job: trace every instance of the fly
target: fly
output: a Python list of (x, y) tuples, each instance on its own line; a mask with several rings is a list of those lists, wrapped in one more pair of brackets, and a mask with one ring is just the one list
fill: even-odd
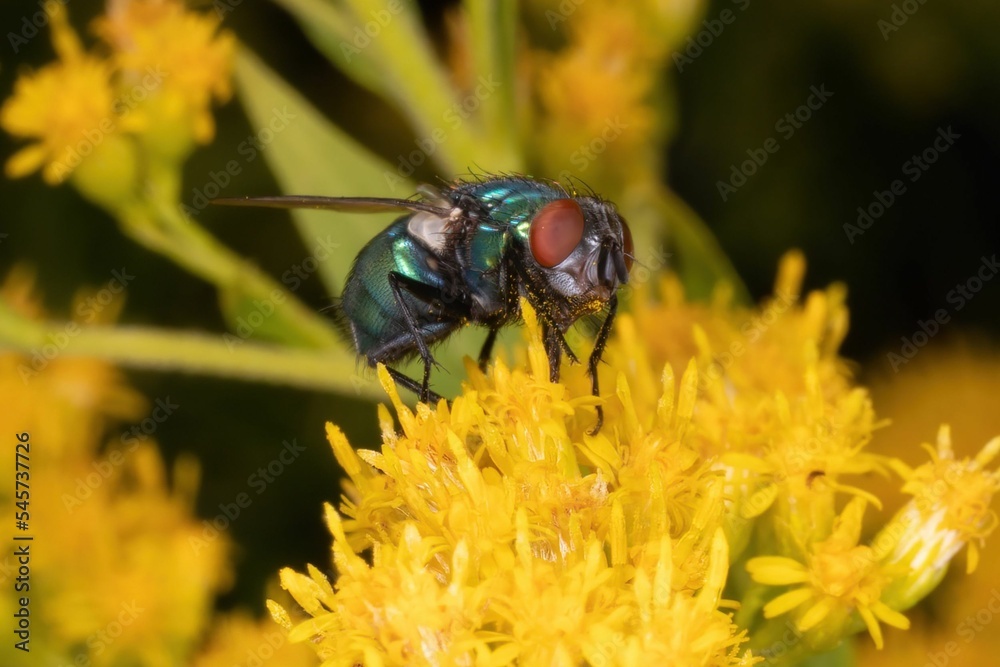
[[(563, 335), (583, 315), (606, 312), (587, 364), (594, 396), (600, 395), (597, 370), (618, 308), (617, 289), (628, 281), (634, 252), (629, 228), (613, 204), (592, 193), (581, 194), (556, 183), (516, 175), (455, 182), (440, 189), (421, 185), (417, 199), (297, 196), (216, 199), (219, 204), (281, 208), (309, 208), (348, 212), (406, 211), (404, 215), (372, 239), (359, 253), (348, 276), (335, 316), (337, 325), (371, 368), (382, 362), (397, 383), (416, 393), (422, 402), (441, 400), (429, 387), (431, 369), (435, 362), (429, 348), (466, 324), (482, 325), (490, 330), (477, 358), (481, 369), (486, 367), (500, 327), (520, 321), (520, 298), (525, 298), (539, 315), (552, 381), (558, 382), (562, 352), (574, 363), (578, 361)], [(424, 366), (422, 381), (410, 378), (388, 365), (418, 355)], [(603, 410), (598, 406), (595, 434), (603, 425)]]

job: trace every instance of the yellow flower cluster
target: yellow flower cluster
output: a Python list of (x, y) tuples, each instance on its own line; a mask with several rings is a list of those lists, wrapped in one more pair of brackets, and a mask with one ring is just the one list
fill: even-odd
[[(898, 374), (888, 372), (873, 381), (872, 392), (881, 413), (892, 419), (892, 428), (884, 431), (878, 442), (880, 450), (906, 460), (923, 457), (923, 452), (913, 446), (936, 428), (933, 416), (937, 414), (961, 415), (950, 430), (956, 444), (955, 460), (946, 465), (955, 466), (966, 456), (974, 456), (974, 450), (961, 444), (986, 441), (997, 432), (1000, 422), (996, 410), (995, 397), (1000, 390), (1000, 351), (982, 341), (952, 339), (947, 343), (927, 348)], [(1000, 634), (991, 631), (1000, 613), (1000, 558), (981, 558), (974, 573), (967, 575), (966, 568), (952, 568), (929, 602), (909, 612), (915, 626), (908, 632), (887, 632), (885, 650), (877, 652), (863, 645), (858, 657), (858, 665), (989, 665), (1000, 648)], [(902, 491), (895, 495), (883, 494), (887, 505), (898, 506), (904, 504)], [(995, 512), (998, 504), (995, 496), (991, 507)], [(939, 485), (940, 492), (948, 492), (948, 486)]]
[[(984, 468), (998, 445), (991, 443), (973, 463), (959, 462), (961, 489), (945, 493), (933, 483), (946, 456), (912, 472), (864, 450), (878, 424), (866, 390), (853, 384), (846, 364), (835, 354), (848, 323), (842, 287), (798, 297), (805, 262), (794, 252), (782, 262), (774, 297), (754, 309), (733, 306), (723, 289), (708, 306), (686, 303), (674, 278), (659, 284), (659, 304), (651, 305), (647, 288), (632, 299), (632, 313), (620, 317), (606, 355), (605, 427), (590, 436), (594, 404), (584, 370), (570, 366), (559, 384), (549, 383), (547, 361), (534, 316), (526, 307), (527, 361), (511, 368), (499, 361), (484, 375), (469, 363), (469, 382), (451, 405), (405, 407), (384, 370), (379, 375), (394, 407), (399, 430), (385, 407), (381, 411), (383, 445), (379, 451), (354, 450), (332, 424), (327, 431), (337, 459), (349, 477), (339, 511), (327, 506), (327, 521), (334, 538), (335, 580), (311, 565), (307, 573), (283, 570), (280, 581), (305, 613), (271, 602), (272, 614), (294, 641), (311, 640), (326, 665), (643, 665), (749, 665), (765, 658), (782, 665), (827, 648), (865, 627), (881, 647), (880, 622), (906, 628), (902, 612), (927, 593), (960, 546), (983, 538), (994, 526), (987, 507), (998, 477)], [(846, 482), (850, 476), (896, 469), (918, 497), (869, 545), (861, 544), (862, 514), (878, 498)], [(912, 550), (917, 530), (937, 541), (931, 559)], [(938, 489), (932, 500), (920, 500), (929, 486)]]
[(602, 0), (583, 2), (538, 2), (536, 9), (543, 13), (542, 23), (551, 30), (565, 32), (566, 46), (554, 54), (536, 50), (531, 57), (533, 81), (542, 110), (537, 155), (546, 173), (579, 177), (592, 184), (600, 183), (603, 192), (621, 192), (627, 183), (650, 178), (660, 158), (655, 151), (670, 119), (664, 106), (654, 93), (672, 46), (699, 11), (699, 3), (687, 1), (656, 2), (647, 0), (625, 3)]
[(16, 137), (35, 140), (6, 163), (8, 177), (21, 177), (39, 169), (49, 184), (58, 184), (75, 174), (78, 188), (102, 201), (121, 201), (135, 186), (141, 160), (176, 159), (187, 154), (194, 142), (207, 143), (215, 133), (210, 109), (211, 99), (225, 100), (230, 96), (229, 80), (236, 40), (229, 32), (219, 32), (217, 17), (188, 12), (181, 0), (121, 0), (109, 3), (109, 13), (95, 22), (94, 29), (110, 52), (106, 56), (87, 53), (68, 22), (62, 2), (46, 5), (51, 14), (52, 36), (58, 60), (18, 79), (13, 96), (0, 109), (0, 126)]
[[(28, 540), (17, 544), (30, 552), (30, 573), (22, 588), (14, 589), (19, 564), (12, 552), (0, 558), (0, 612), (8, 619), (24, 607), (21, 596), (29, 598), (30, 630), (25, 647), (54, 665), (170, 667), (188, 663), (195, 654), (199, 667), (229, 666), (252, 655), (259, 659), (281, 654), (285, 665), (306, 665), (316, 658), (302, 647), (290, 645), (271, 623), (269, 629), (238, 617), (223, 621), (205, 650), (197, 652), (212, 620), (215, 595), (231, 585), (230, 542), (225, 535), (206, 542), (203, 527), (192, 511), (199, 477), (198, 465), (189, 457), (179, 457), (167, 481), (167, 469), (152, 439), (123, 428), (116, 433), (110, 427), (123, 421), (137, 421), (147, 414), (147, 401), (126, 384), (122, 374), (104, 361), (75, 357), (45, 342), (32, 354), (0, 353), (0, 427), (10, 437), (27, 433), (29, 463), (25, 471), (29, 498), (17, 500), (28, 517)], [(45, 317), (28, 270), (16, 268), (0, 288), (1, 305), (37, 320)], [(0, 645), (0, 665), (23, 664), (25, 654), (11, 640)], [(0, 489), (0, 505), (13, 517), (15, 502), (12, 485)], [(5, 469), (15, 471), (14, 446), (3, 448)], [(85, 318), (69, 325), (60, 335), (73, 336), (88, 323)], [(104, 308), (100, 319), (113, 319), (121, 306), (117, 301)], [(80, 313), (89, 295), (81, 290), (72, 312)]]
[[(138, 420), (145, 412), (146, 401), (126, 386), (120, 374), (104, 362), (40, 352), (45, 364), (11, 352), (0, 355), (0, 401), (13, 410), (4, 409), (0, 422), (6, 433), (27, 433), (30, 440), (30, 534), (39, 537), (31, 556), (32, 642), (69, 665), (81, 656), (95, 666), (123, 663), (169, 666), (196, 641), (211, 612), (214, 593), (228, 584), (227, 541), (222, 538), (197, 555), (187, 541), (201, 529), (191, 514), (198, 475), (196, 464), (179, 459), (169, 488), (162, 460), (150, 440), (115, 438), (107, 448), (99, 447), (109, 425), (121, 419)], [(6, 306), (41, 316), (28, 273), (19, 269), (9, 277), (0, 294)], [(5, 586), (2, 604), (6, 615), (16, 603), (12, 586)], [(16, 664), (13, 642), (3, 643), (4, 664)], [(14, 502), (5, 492), (4, 505)], [(8, 468), (13, 470), (13, 447)]]

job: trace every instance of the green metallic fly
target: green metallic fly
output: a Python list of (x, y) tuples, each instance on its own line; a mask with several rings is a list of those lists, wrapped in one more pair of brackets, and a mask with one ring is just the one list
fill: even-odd
[[(543, 337), (553, 383), (559, 380), (561, 354), (578, 363), (563, 334), (582, 316), (607, 311), (588, 362), (593, 395), (599, 395), (598, 368), (618, 307), (617, 290), (628, 281), (634, 253), (629, 228), (613, 204), (591, 193), (581, 195), (556, 183), (518, 176), (503, 176), (456, 182), (440, 189), (422, 186), (416, 199), (295, 196), (219, 199), (219, 204), (284, 208), (309, 208), (351, 212), (407, 211), (360, 250), (335, 311), (337, 323), (368, 365), (391, 364), (418, 354), (425, 368), (420, 382), (388, 367), (394, 381), (416, 393), (423, 402), (441, 399), (429, 387), (431, 367), (435, 362), (429, 348), (466, 324), (479, 324), (490, 329), (479, 355), (479, 366), (486, 367), (500, 327), (520, 321), (520, 298), (527, 298), (543, 325)], [(604, 414), (598, 405), (595, 433), (602, 427)]]

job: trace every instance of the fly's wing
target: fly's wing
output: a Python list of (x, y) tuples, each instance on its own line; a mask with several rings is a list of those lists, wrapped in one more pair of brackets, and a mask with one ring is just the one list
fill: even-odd
[(373, 213), (404, 210), (424, 212), (444, 218), (450, 217), (453, 213), (452, 208), (417, 200), (365, 197), (286, 196), (269, 196), (263, 197), (219, 198), (211, 200), (212, 204), (232, 206), (257, 207), (285, 209), (298, 209), (305, 208), (353, 213)]

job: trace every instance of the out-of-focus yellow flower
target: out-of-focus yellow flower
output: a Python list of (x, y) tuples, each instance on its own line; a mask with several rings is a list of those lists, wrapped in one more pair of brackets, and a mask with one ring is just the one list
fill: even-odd
[(903, 629), (909, 628), (909, 620), (882, 601), (883, 591), (890, 579), (880, 568), (872, 548), (858, 544), (866, 500), (854, 497), (837, 519), (830, 537), (811, 546), (811, 552), (805, 564), (786, 557), (766, 556), (751, 558), (745, 565), (755, 581), (772, 586), (801, 585), (771, 599), (764, 607), (765, 618), (772, 618), (796, 610), (796, 626), (802, 634), (815, 630), (807, 639), (818, 650), (832, 647), (846, 634), (855, 611), (861, 616), (878, 649), (884, 645), (879, 621)]
[[(21, 177), (41, 168), (46, 182), (57, 185), (73, 174), (76, 186), (91, 199), (112, 209), (128, 204), (135, 195), (143, 158), (155, 164), (165, 156), (170, 167), (189, 152), (194, 142), (207, 143), (214, 135), (214, 123), (210, 108), (213, 98), (224, 102), (231, 94), (230, 78), (234, 59), (235, 37), (227, 31), (218, 31), (218, 17), (189, 12), (180, 0), (123, 0), (109, 3), (108, 15), (97, 20), (94, 28), (111, 47), (110, 59), (85, 53), (78, 37), (69, 25), (61, 3), (51, 5), (52, 38), (59, 60), (17, 80), (13, 96), (0, 109), (0, 125), (14, 136), (38, 140), (13, 156), (5, 165), (9, 177)], [(135, 143), (136, 136), (140, 139), (146, 154)]]
[[(199, 474), (195, 462), (179, 458), (168, 486), (164, 464), (152, 442), (122, 435), (101, 451), (100, 444), (111, 425), (122, 419), (138, 419), (147, 404), (112, 366), (101, 360), (65, 357), (62, 350), (87, 323), (113, 320), (118, 314), (120, 300), (93, 309), (92, 292), (81, 291), (74, 305), (74, 321), (39, 345), (32, 356), (0, 353), (0, 427), (10, 434), (27, 433), (30, 445), (26, 475), (30, 498), (22, 501), (28, 517), (28, 534), (38, 538), (29, 544), (32, 647), (41, 646), (53, 664), (170, 666), (187, 662), (209, 621), (216, 593), (230, 584), (229, 539), (204, 540), (204, 527), (192, 515)], [(36, 319), (44, 316), (30, 272), (20, 267), (11, 272), (0, 291), (4, 307)], [(0, 649), (0, 664), (17, 664), (21, 652), (6, 641)], [(18, 595), (12, 585), (4, 585), (0, 606), (6, 613)], [(13, 508), (14, 497), (8, 490), (0, 492), (5, 507)], [(15, 470), (13, 447), (4, 455), (8, 469)], [(10, 559), (1, 561), (3, 579), (12, 571)]]
[(653, 94), (668, 52), (700, 7), (698, 2), (651, 2), (616, 3), (603, 0), (590, 0), (584, 3), (537, 3), (551, 29), (566, 32), (567, 45), (555, 53), (534, 52), (530, 58), (542, 113), (540, 120), (540, 142), (536, 153), (547, 173), (570, 175), (591, 183), (600, 183), (603, 192), (617, 192), (658, 172), (657, 138), (664, 133), (664, 113)]
[(38, 141), (13, 155), (6, 164), (6, 174), (12, 178), (25, 176), (41, 168), (46, 182), (54, 185), (63, 182), (83, 160), (99, 147), (114, 124), (114, 89), (112, 83), (112, 68), (100, 58), (85, 54), (77, 36), (68, 23), (64, 7), (59, 3), (53, 3), (51, 10), (52, 37), (59, 60), (36, 71), (22, 76), (16, 82), (13, 96), (0, 109), (0, 125), (12, 135)]
[(272, 665), (283, 667), (316, 667), (316, 654), (306, 646), (290, 642), (284, 632), (269, 619), (255, 620), (243, 613), (234, 613), (218, 619), (205, 645), (189, 664), (193, 667), (251, 667), (255, 665)]
[(185, 149), (189, 140), (206, 144), (214, 135), (214, 121), (211, 111), (212, 99), (227, 101), (232, 92), (230, 79), (234, 60), (236, 40), (230, 31), (219, 31), (220, 20), (216, 15), (188, 12), (181, 0), (116, 0), (109, 3), (108, 14), (95, 22), (95, 31), (113, 48), (113, 61), (120, 72), (123, 88), (134, 90), (143, 89), (152, 135), (145, 139), (162, 149), (177, 151), (178, 140)]
[[(146, 400), (127, 385), (121, 373), (110, 364), (96, 359), (66, 356), (64, 348), (87, 323), (73, 319), (62, 331), (40, 342), (30, 355), (0, 353), (0, 404), (6, 406), (0, 412), (0, 428), (9, 433), (27, 431), (40, 442), (47, 444), (37, 452), (36, 461), (87, 460), (93, 456), (99, 444), (99, 437), (110, 421), (136, 419), (144, 413)], [(6, 306), (31, 319), (43, 320), (44, 311), (34, 291), (34, 276), (26, 267), (15, 267), (0, 287), (0, 298)], [(113, 302), (95, 317), (95, 321), (107, 321), (116, 318), (119, 304)], [(86, 304), (87, 292), (82, 290), (74, 305)]]
[(172, 475), (172, 490), (167, 483), (163, 462), (153, 443), (136, 441), (130, 446), (109, 448), (102, 456), (84, 464), (39, 473), (48, 479), (36, 495), (39, 499), (34, 529), (50, 544), (33, 561), (45, 604), (36, 620), (47, 628), (47, 647), (65, 652), (73, 662), (84, 656), (92, 665), (138, 664), (154, 667), (167, 667), (186, 662), (210, 621), (216, 593), (230, 586), (229, 541), (224, 535), (205, 541), (203, 525), (193, 515), (194, 495), (199, 476), (197, 464), (189, 458), (179, 458)]
[[(1000, 416), (997, 412), (995, 397), (1000, 391), (1000, 356), (996, 349), (980, 343), (958, 340), (940, 342), (936, 339), (896, 373), (883, 373), (873, 379), (872, 392), (881, 413), (892, 420), (892, 426), (882, 431), (872, 444), (880, 453), (889, 454), (914, 465), (921, 441), (937, 427), (936, 415), (954, 415), (950, 431), (955, 441), (955, 457), (974, 456), (976, 452), (968, 445), (987, 441), (1000, 431)], [(952, 568), (928, 604), (921, 604), (909, 612), (920, 629), (904, 634), (900, 632), (886, 634), (886, 651), (876, 654), (861, 647), (859, 665), (967, 664), (972, 665), (989, 664), (1000, 649), (1000, 635), (989, 630), (1000, 612), (1000, 597), (997, 593), (1000, 576), (1000, 559), (987, 557), (980, 560), (974, 573), (966, 575), (965, 568)], [(882, 496), (890, 506), (901, 505), (904, 494), (872, 484), (865, 487)], [(996, 512), (998, 502), (995, 497), (991, 506)]]
[(908, 573), (895, 583), (893, 591), (899, 608), (908, 608), (928, 594), (942, 579), (952, 558), (963, 546), (968, 545), (967, 572), (974, 572), (979, 560), (979, 548), (998, 523), (996, 512), (990, 508), (990, 503), (1000, 488), (1000, 471), (985, 468), (1000, 452), (1000, 436), (988, 442), (974, 458), (955, 459), (949, 428), (943, 425), (939, 431), (936, 449), (926, 445), (932, 460), (913, 470), (898, 460), (893, 463), (905, 481), (903, 491), (914, 496), (875, 539), (882, 560)]

